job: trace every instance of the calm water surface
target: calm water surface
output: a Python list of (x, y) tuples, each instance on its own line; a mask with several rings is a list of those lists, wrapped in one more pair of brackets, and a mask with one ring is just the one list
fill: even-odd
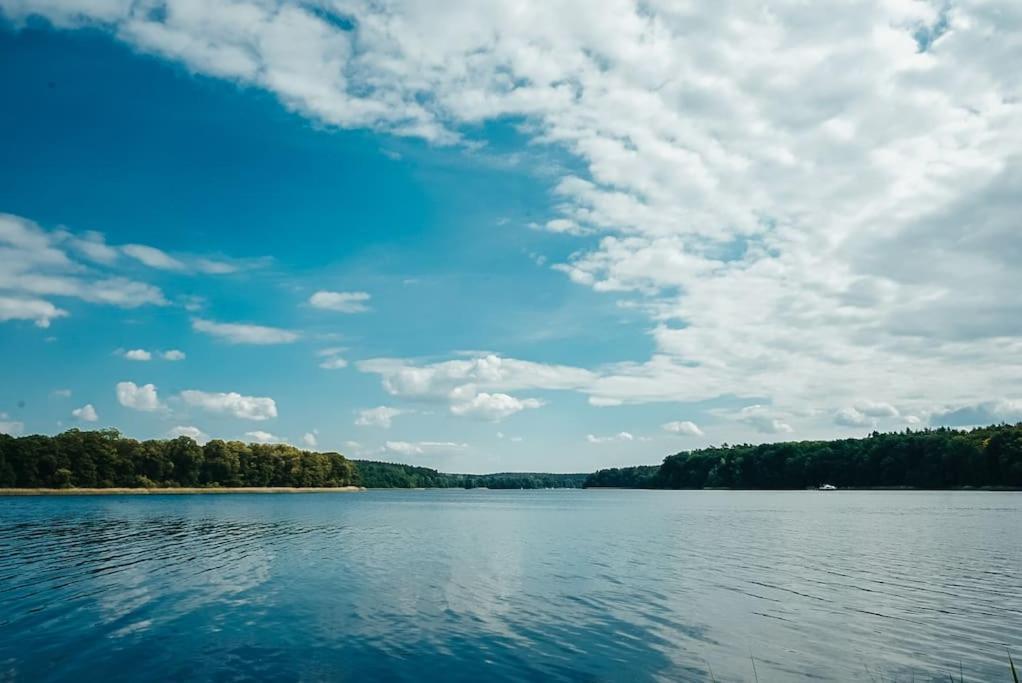
[(382, 491), (359, 494), (0, 498), (0, 680), (444, 680), (761, 680), (943, 680), (961, 664), (968, 680), (1008, 680), (1006, 648), (1022, 657), (1022, 493), (863, 492)]

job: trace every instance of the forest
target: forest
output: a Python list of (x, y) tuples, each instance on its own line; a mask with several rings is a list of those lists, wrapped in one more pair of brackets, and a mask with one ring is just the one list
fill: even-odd
[(969, 487), (1022, 487), (1022, 428), (1021, 424), (998, 425), (967, 430), (943, 428), (887, 433), (874, 432), (867, 438), (777, 443), (754, 445), (725, 445), (683, 452), (666, 457), (661, 465), (599, 470), (586, 478), (585, 487), (680, 489), (724, 488), (743, 489), (800, 489), (829, 484), (839, 487), (908, 487), (930, 489)]
[(500, 473), (479, 475), (442, 473), (430, 468), (383, 462), (356, 460), (357, 483), (368, 488), (460, 488), (523, 489), (564, 488), (581, 488), (588, 475), (584, 473), (577, 474), (525, 473)]
[(339, 453), (306, 451), (287, 444), (248, 444), (237, 441), (212, 440), (202, 445), (185, 436), (173, 439), (140, 441), (122, 436), (117, 430), (84, 431), (73, 429), (54, 436), (36, 435), (17, 437), (0, 434), (0, 488), (221, 487), (333, 487), (357, 485), (369, 488), (463, 488), (520, 489), (600, 487), (663, 489), (731, 488), (736, 489), (802, 489), (827, 484), (843, 487), (908, 487), (934, 489), (965, 487), (1022, 487), (1022, 423), (961, 430), (944, 428), (872, 434), (866, 438), (710, 447), (667, 456), (661, 465), (604, 469), (588, 475), (537, 473), (451, 474), (424, 467), (346, 458)]
[(504, 489), (581, 488), (587, 474), (502, 473), (481, 475), (445, 474), (429, 468), (391, 463), (349, 460), (340, 454), (312, 452), (284, 444), (248, 444), (237, 441), (213, 440), (201, 445), (185, 435), (174, 439), (140, 441), (124, 437), (114, 429), (91, 431), (73, 429), (55, 436), (35, 435), (17, 438), (0, 433), (0, 488), (94, 488), (219, 487), (335, 487), (357, 485), (369, 488), (481, 488)]
[(140, 441), (124, 437), (116, 430), (81, 431), (73, 429), (55, 436), (34, 435), (15, 438), (0, 434), (0, 488), (75, 487), (79, 488), (144, 487), (333, 487), (353, 485), (356, 479), (356, 470), (352, 462), (337, 453), (320, 453), (305, 451), (286, 444), (247, 444), (236, 441), (212, 440), (201, 446), (187, 436), (166, 440)]

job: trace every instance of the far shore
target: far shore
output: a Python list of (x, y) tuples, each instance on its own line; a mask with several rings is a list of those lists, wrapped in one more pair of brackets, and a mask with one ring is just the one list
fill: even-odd
[(0, 496), (80, 496), (103, 495), (154, 495), (219, 494), (246, 494), (250, 493), (263, 494), (316, 493), (351, 493), (365, 491), (365, 488), (357, 486), (345, 486), (343, 487), (201, 487), (147, 488), (0, 488)]

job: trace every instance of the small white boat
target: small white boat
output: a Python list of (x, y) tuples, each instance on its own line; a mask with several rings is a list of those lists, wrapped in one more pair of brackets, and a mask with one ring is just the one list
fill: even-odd
[(830, 484), (822, 484), (818, 489), (818, 490), (823, 491), (833, 491), (838, 489), (834, 486)]

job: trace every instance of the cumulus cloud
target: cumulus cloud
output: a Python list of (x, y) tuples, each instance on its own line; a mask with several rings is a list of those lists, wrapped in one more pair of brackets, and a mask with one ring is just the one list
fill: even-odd
[[(815, 3), (778, 2), (765, 13), (759, 3), (612, 2), (593, 13), (565, 3), (500, 1), (465, 6), (405, 1), (345, 3), (345, 24), (306, 4), (230, 0), (213, 4), (168, 0), (161, 12), (143, 12), (134, 2), (3, 3), (4, 13), (17, 24), (38, 12), (62, 28), (102, 26), (134, 48), (179, 62), (194, 72), (268, 90), (294, 111), (331, 126), (377, 130), (455, 144), (489, 121), (521, 120), (524, 134), (575, 156), (552, 182), (557, 214), (537, 220), (551, 231), (592, 236), (556, 267), (574, 282), (612, 297), (629, 296), (647, 310), (655, 354), (647, 359), (591, 371), (461, 359), (429, 364), (379, 359), (360, 365), (395, 395), (442, 398), (465, 383), (491, 394), (543, 388), (584, 391), (594, 405), (741, 397), (785, 408), (819, 405), (823, 421), (846, 407), (876, 419), (853, 402), (862, 395), (883, 395), (910, 416), (939, 405), (973, 406), (1022, 381), (1022, 366), (1004, 361), (1022, 352), (1022, 302), (1003, 295), (1022, 287), (1019, 234), (1022, 82), (1016, 59), (1022, 19), (1013, 0), (954, 3), (858, 0), (821, 12)], [(28, 297), (53, 297), (77, 277), (64, 270), (58, 280), (12, 276), (5, 283)], [(749, 414), (743, 421), (771, 434), (792, 429), (783, 415)], [(51, 251), (19, 248), (43, 260), (58, 258)], [(31, 272), (62, 267), (52, 259)]]
[(367, 304), (371, 297), (367, 292), (337, 292), (320, 290), (314, 293), (309, 300), (309, 304), (318, 308), (344, 313), (357, 313), (369, 311)]
[(863, 415), (880, 418), (897, 418), (900, 414), (898, 409), (888, 403), (883, 402), (865, 401), (860, 401), (855, 404), (854, 408)]
[(249, 324), (229, 323), (221, 323), (204, 319), (196, 318), (192, 320), (192, 328), (197, 331), (212, 335), (233, 344), (270, 345), (292, 343), (299, 338), (298, 333), (280, 328)]
[(406, 412), (403, 410), (387, 406), (379, 406), (374, 408), (360, 411), (354, 423), (357, 426), (369, 426), (385, 428), (391, 428), (393, 418)]
[(38, 327), (45, 328), (49, 327), (52, 320), (67, 316), (68, 312), (55, 306), (49, 302), (41, 299), (4, 296), (0, 296), (0, 322), (12, 320), (29, 320), (35, 323)]
[(169, 361), (180, 361), (186, 359), (186, 354), (180, 350), (174, 349), (164, 351), (161, 355), (163, 359)]
[(194, 426), (175, 426), (167, 432), (167, 437), (173, 439), (181, 436), (185, 436), (194, 440), (200, 444), (204, 444), (209, 440), (209, 436), (198, 428)]
[(260, 443), (280, 442), (279, 438), (273, 434), (262, 430), (256, 430), (254, 431), (245, 432), (245, 436), (248, 437), (254, 441)]
[(85, 404), (84, 406), (74, 409), (71, 413), (74, 418), (87, 422), (94, 422), (98, 420), (98, 416), (97, 412), (92, 404)]
[(662, 425), (662, 429), (670, 433), (689, 436), (703, 436), (704, 432), (693, 422), (687, 421), (672, 421)]
[(743, 407), (734, 417), (738, 421), (748, 424), (758, 431), (765, 434), (780, 434), (791, 433), (795, 430), (772, 409), (759, 404)]
[(586, 438), (587, 442), (593, 444), (609, 443), (610, 442), (634, 441), (635, 439), (634, 435), (628, 432), (623, 431), (613, 435), (600, 437), (589, 433)]
[(330, 370), (343, 369), (349, 365), (348, 361), (340, 355), (348, 350), (343, 347), (332, 347), (319, 350), (316, 355), (324, 360), (319, 363), (319, 367)]
[(869, 417), (854, 407), (846, 407), (837, 411), (834, 416), (834, 421), (837, 425), (849, 427), (861, 427), (873, 424)]
[(318, 430), (312, 430), (314, 431), (304, 433), (302, 440), (304, 445), (309, 448), (316, 448), (318, 445)]
[(468, 447), (467, 443), (420, 441), (416, 442), (398, 441), (385, 441), (384, 450), (393, 453), (405, 456), (412, 455), (421, 455), (431, 451), (449, 451), (462, 450)]
[(125, 352), (124, 355), (126, 359), (138, 361), (150, 361), (153, 355), (148, 351), (141, 349), (133, 349)]
[(116, 394), (118, 401), (122, 406), (141, 411), (148, 412), (155, 411), (163, 407), (158, 397), (156, 388), (152, 383), (139, 386), (130, 381), (121, 381), (116, 386)]
[(544, 404), (536, 399), (519, 399), (508, 394), (479, 392), (469, 397), (457, 396), (459, 392), (455, 392), (456, 396), (450, 408), (450, 412), (455, 415), (491, 421), (499, 421), (523, 410), (539, 408)]
[[(851, 427), (863, 427), (868, 426), (877, 427), (880, 419), (891, 419), (901, 417), (900, 411), (890, 403), (862, 400), (857, 402), (852, 406), (844, 407), (836, 411), (834, 415), (834, 423), (840, 426)], [(919, 420), (908, 415), (910, 419), (902, 419), (907, 424), (913, 424)]]
[(0, 419), (0, 433), (15, 436), (20, 435), (24, 429), (24, 423), (20, 421), (14, 421), (6, 419)]
[(466, 359), (458, 359), (422, 365), (401, 359), (380, 358), (361, 361), (356, 365), (361, 371), (379, 375), (387, 392), (394, 395), (420, 398), (445, 397), (455, 390), (470, 386), (486, 391), (495, 389), (507, 391), (537, 389), (580, 389), (591, 384), (597, 375), (586, 369), (568, 366), (546, 364), (504, 357), (492, 353)]
[(236, 392), (208, 392), (197, 390), (186, 390), (181, 392), (180, 397), (185, 404), (213, 413), (230, 415), (237, 418), (257, 421), (261, 421), (277, 417), (277, 407), (275, 401), (268, 397), (258, 397), (242, 395)]

